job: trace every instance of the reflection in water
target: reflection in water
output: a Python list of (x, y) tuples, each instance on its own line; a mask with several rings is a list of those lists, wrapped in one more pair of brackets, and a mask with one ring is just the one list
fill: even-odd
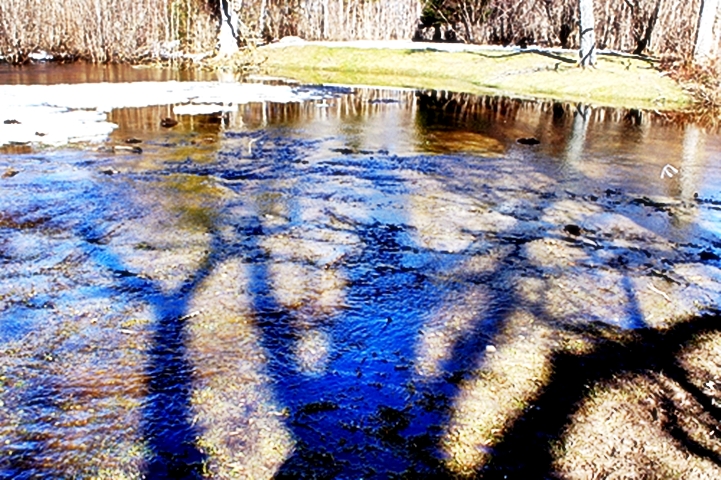
[[(60, 477), (117, 478), (171, 475), (192, 478), (430, 478), (501, 473), (562, 475), (568, 452), (550, 443), (579, 438), (587, 424), (567, 425), (572, 417), (584, 423), (605, 410), (587, 399), (582, 363), (598, 349), (615, 352), (607, 377), (620, 372), (625, 349), (612, 337), (632, 328), (664, 345), (664, 330), (718, 302), (720, 296), (718, 186), (721, 173), (713, 157), (719, 139), (665, 124), (650, 114), (446, 93), (353, 89), (320, 102), (244, 105), (224, 116), (183, 116), (171, 131), (158, 126), (171, 107), (119, 110), (110, 115), (119, 126), (109, 142), (140, 138), (143, 154), (62, 151), (0, 157), (3, 166), (19, 172), (3, 178), (0, 193), (0, 253), (5, 263), (0, 290), (0, 478)], [(688, 451), (666, 438), (675, 471), (717, 473), (718, 467), (703, 457), (691, 467), (673, 463)], [(680, 163), (681, 175), (665, 181), (658, 178), (662, 166)], [(602, 349), (590, 340), (595, 331), (608, 333)], [(538, 138), (538, 145), (519, 145), (517, 138)], [(606, 373), (588, 377), (600, 385)]]
[(64, 64), (42, 62), (21, 66), (14, 66), (0, 63), (0, 84), (15, 85), (38, 84), (42, 85), (84, 83), (109, 83), (151, 81), (188, 81), (215, 80), (215, 74), (193, 69), (181, 69), (134, 66), (114, 64), (98, 65), (79, 62)]
[(703, 168), (703, 163), (704, 147), (701, 130), (697, 125), (689, 124), (685, 128), (683, 137), (681, 163), (679, 166), (681, 170), (679, 181), (681, 196), (684, 200), (690, 200), (694, 198), (694, 194), (698, 193), (696, 190), (701, 182), (699, 176)]
[(570, 165), (577, 165), (581, 158), (584, 147), (589, 120), (590, 112), (590, 107), (578, 104), (573, 116), (573, 124), (570, 136), (566, 153), (566, 162)]

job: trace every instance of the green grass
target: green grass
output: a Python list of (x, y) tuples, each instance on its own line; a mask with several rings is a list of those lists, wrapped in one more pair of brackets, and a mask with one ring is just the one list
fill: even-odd
[(424, 50), (365, 49), (358, 48), (304, 45), (281, 47), (263, 48), (259, 51), (266, 57), (263, 66), (265, 73), (295, 79), (302, 82), (438, 89), (479, 94), (505, 95), (587, 103), (600, 106), (649, 109), (680, 110), (690, 106), (691, 100), (678, 84), (658, 71), (650, 61), (612, 56), (600, 56), (597, 67), (584, 70), (575, 65), (575, 56), (568, 55), (552, 57), (532, 52), (511, 53), (503, 51), (495, 51), (454, 53)]

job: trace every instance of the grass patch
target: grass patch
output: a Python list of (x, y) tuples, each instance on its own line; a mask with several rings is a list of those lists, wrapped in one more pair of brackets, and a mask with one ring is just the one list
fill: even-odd
[(584, 70), (576, 66), (574, 55), (546, 55), (531, 51), (518, 53), (496, 50), (456, 53), (425, 50), (371, 49), (303, 45), (295, 46), (263, 48), (259, 51), (265, 56), (264, 66), (266, 73), (290, 78), (309, 83), (327, 83), (450, 90), (471, 93), (530, 97), (626, 108), (677, 110), (687, 108), (691, 103), (691, 99), (676, 82), (661, 73), (650, 61), (612, 56), (600, 56), (597, 68)]

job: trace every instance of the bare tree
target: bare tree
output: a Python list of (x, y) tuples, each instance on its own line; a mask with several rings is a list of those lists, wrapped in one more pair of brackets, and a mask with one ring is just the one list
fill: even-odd
[(474, 0), (472, 1), (465, 1), (459, 2), (459, 10), (460, 18), (464, 27), (469, 42), (474, 43), (475, 41), (474, 29), (481, 21), (483, 17), (484, 11), (487, 8), (488, 0)]
[(238, 17), (230, 4), (229, 0), (219, 0), (220, 12), (220, 28), (218, 42), (218, 51), (219, 55), (226, 56), (232, 55), (238, 51)]
[(712, 54), (712, 48), (718, 44), (718, 38), (714, 33), (714, 26), (718, 12), (719, 0), (702, 0), (701, 8), (696, 41), (694, 52), (694, 60), (698, 63), (702, 64), (708, 62)]
[(639, 55), (642, 54), (651, 43), (653, 33), (657, 23), (661, 6), (662, 0), (655, 0), (655, 4), (653, 9), (636, 15), (633, 28), (634, 32), (633, 35), (636, 41), (636, 47), (632, 53)]
[(595, 30), (594, 4), (593, 0), (579, 0), (580, 24), (580, 65), (585, 68), (587, 66), (595, 66), (596, 62), (596, 49)]

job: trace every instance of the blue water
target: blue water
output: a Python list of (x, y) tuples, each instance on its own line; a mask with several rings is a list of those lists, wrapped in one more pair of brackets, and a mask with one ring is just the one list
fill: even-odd
[[(717, 138), (711, 135), (680, 165), (683, 128), (646, 118), (643, 132), (629, 125), (622, 113), (591, 119), (580, 127), (574, 107), (485, 99), (486, 107), (464, 115), (431, 92), (338, 91), (330, 106), (253, 104), (218, 122), (209, 118), (184, 118), (174, 131), (122, 122), (110, 143), (135, 135), (143, 139), (143, 155), (101, 153), (90, 147), (0, 155), (0, 169), (19, 172), (0, 180), (0, 252), (5, 267), (0, 277), (0, 398), (6, 411), (0, 417), (0, 478), (90, 478), (105, 471), (158, 478), (199, 478), (265, 458), (264, 476), (282, 478), (433, 478), (450, 475), (441, 441), (465, 381), (477, 376), (515, 312), (532, 312), (537, 322), (559, 330), (597, 322), (628, 329), (652, 328), (638, 285), (650, 278), (674, 295), (673, 286), (657, 279), (693, 264), (708, 269), (702, 299), (714, 306), (720, 250)], [(271, 409), (295, 447), (272, 456), (258, 454), (251, 423), (269, 419)], [(232, 398), (240, 413), (216, 418), (205, 413), (219, 398)], [(157, 110), (112, 113), (116, 120), (159, 117)], [(681, 166), (685, 180), (659, 178), (666, 162)], [(445, 337), (446, 350), (427, 351), (433, 331)], [(529, 283), (549, 292), (566, 291), (569, 297), (531, 295)], [(197, 392), (211, 384), (216, 391), (202, 403)], [(539, 146), (517, 144), (521, 137), (538, 137)], [(223, 445), (233, 446), (231, 459), (218, 453)], [(568, 224), (580, 226), (583, 235), (569, 234)], [(238, 276), (220, 275), (231, 265)], [(579, 295), (570, 282), (584, 281)], [(239, 325), (250, 325), (253, 341)], [(257, 404), (247, 399), (263, 390)], [(594, 287), (608, 286), (607, 298)]]

